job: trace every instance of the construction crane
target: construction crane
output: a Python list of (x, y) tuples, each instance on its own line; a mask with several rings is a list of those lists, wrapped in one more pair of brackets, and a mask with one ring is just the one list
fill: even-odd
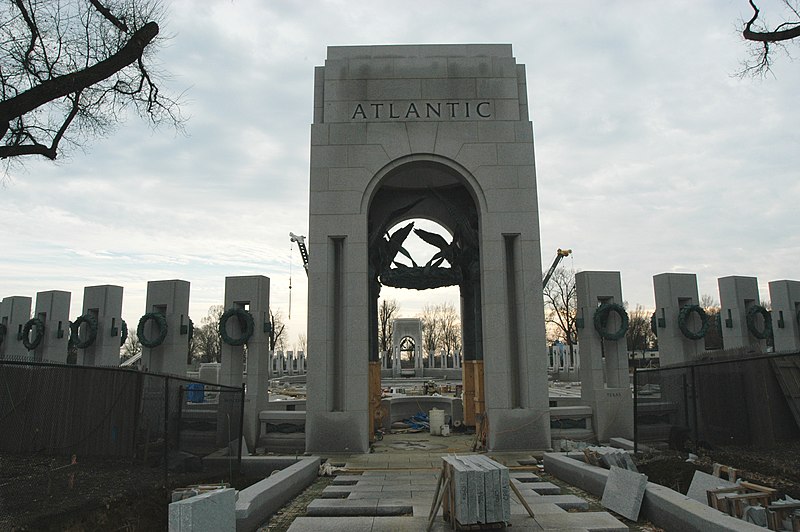
[(555, 270), (561, 261), (572, 253), (572, 249), (558, 249), (554, 260), (550, 268), (544, 276), (543, 279), (543, 289), (546, 287)]
[(301, 235), (296, 235), (291, 232), (289, 234), (291, 242), (296, 242), (300, 251), (301, 256), (303, 261), (303, 266), (308, 276), (308, 252), (305, 243), (305, 236)]

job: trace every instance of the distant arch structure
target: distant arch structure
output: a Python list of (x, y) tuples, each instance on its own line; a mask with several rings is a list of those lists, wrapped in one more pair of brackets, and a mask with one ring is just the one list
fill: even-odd
[[(311, 129), (309, 248), (309, 356), (306, 444), (308, 452), (368, 452), (376, 405), (380, 404), (380, 367), (377, 338), (377, 303), (382, 285), (418, 289), (458, 285), (461, 296), (465, 422), (475, 425), (488, 418), (488, 447), (492, 450), (549, 449), (550, 436), (539, 231), (532, 128), (529, 118), (524, 64), (517, 64), (510, 45), (435, 45), (329, 47), (326, 62), (315, 70), (314, 122)], [(394, 260), (405, 255), (403, 241), (412, 231), (439, 251), (424, 264)], [(421, 231), (409, 221), (415, 218), (433, 219), (447, 230), (450, 238)]]

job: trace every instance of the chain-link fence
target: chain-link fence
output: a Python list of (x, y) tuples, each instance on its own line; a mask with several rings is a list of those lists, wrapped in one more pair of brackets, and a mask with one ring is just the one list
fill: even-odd
[(700, 446), (746, 445), (761, 448), (773, 447), (784, 441), (798, 441), (800, 437), (800, 353), (738, 357), (696, 362), (691, 364), (651, 369), (634, 369), (634, 438), (636, 446), (653, 442), (668, 443), (672, 448), (685, 449)]
[(218, 482), (229, 479), (240, 469), (244, 389), (211, 384), (173, 376), (145, 373), (128, 369), (7, 361), (0, 361), (0, 517), (0, 525), (35, 521), (36, 514), (45, 514), (51, 506), (65, 511), (96, 503), (96, 499), (136, 490), (150, 490), (150, 486), (168, 486), (187, 479), (203, 482)]

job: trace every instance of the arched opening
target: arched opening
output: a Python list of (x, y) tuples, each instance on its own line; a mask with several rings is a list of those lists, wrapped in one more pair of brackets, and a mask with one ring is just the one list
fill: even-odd
[(414, 367), (417, 350), (416, 342), (409, 336), (404, 336), (399, 343), (399, 356), (401, 368), (412, 368)]
[(459, 171), (440, 162), (415, 160), (398, 166), (387, 172), (373, 190), (368, 209), (368, 234), (370, 333), (370, 407), (373, 412), (379, 412), (381, 397), (381, 350), (378, 338), (379, 324), (379, 299), (385, 291), (401, 290), (426, 294), (434, 290), (450, 290), (455, 323), (450, 323), (450, 345), (459, 351), (438, 349), (440, 344), (425, 345), (430, 337), (423, 333), (422, 346), (415, 345), (415, 355), (424, 359), (414, 361), (403, 356), (407, 351), (400, 350), (400, 364), (404, 373), (413, 369), (418, 378), (438, 368), (457, 370), (463, 385), (462, 399), (465, 425), (474, 426), (484, 411), (480, 257), (479, 241), (480, 213), (473, 188)]

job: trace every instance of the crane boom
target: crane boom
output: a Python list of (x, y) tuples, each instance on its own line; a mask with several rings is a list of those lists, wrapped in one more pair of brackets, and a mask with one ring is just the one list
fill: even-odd
[(549, 281), (558, 265), (564, 258), (568, 256), (572, 253), (572, 249), (558, 249), (554, 260), (550, 268), (547, 272), (543, 278), (543, 289), (546, 288)]
[(305, 243), (305, 236), (301, 235), (296, 235), (291, 232), (289, 234), (291, 242), (297, 242), (303, 262), (303, 266), (305, 270), (308, 276), (308, 252)]

